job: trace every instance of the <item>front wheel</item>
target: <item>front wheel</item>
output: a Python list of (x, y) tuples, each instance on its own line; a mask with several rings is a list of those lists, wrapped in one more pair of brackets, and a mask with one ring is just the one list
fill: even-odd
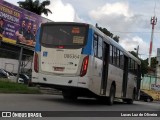
[(144, 101), (149, 102), (151, 102), (151, 100), (152, 99), (148, 98)]
[(107, 99), (107, 104), (109, 105), (113, 105), (114, 100), (115, 96), (115, 87), (112, 85), (110, 89), (110, 93), (108, 98)]

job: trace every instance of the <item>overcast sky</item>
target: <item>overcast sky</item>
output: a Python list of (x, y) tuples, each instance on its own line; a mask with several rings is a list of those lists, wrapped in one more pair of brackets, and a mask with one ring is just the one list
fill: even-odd
[[(151, 35), (151, 27), (150, 20), (155, 14), (158, 20), (155, 29), (153, 44), (152, 56), (156, 56), (157, 52), (157, 48), (160, 48), (160, 0), (50, 0), (52, 4), (48, 7), (53, 13), (54, 14), (49, 14), (48, 18), (54, 21), (69, 21), (82, 22), (89, 23), (95, 25), (97, 22), (99, 26), (107, 28), (110, 31), (115, 35), (118, 35), (120, 38), (120, 44), (129, 51), (133, 51), (139, 44), (140, 50), (139, 48), (139, 53), (141, 58), (145, 58), (148, 57), (149, 51), (149, 46)], [(25, 0), (4, 0), (17, 5), (17, 1), (23, 1)]]

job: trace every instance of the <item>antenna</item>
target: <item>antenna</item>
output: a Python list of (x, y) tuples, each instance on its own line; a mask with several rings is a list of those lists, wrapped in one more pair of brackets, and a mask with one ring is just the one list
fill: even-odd
[(151, 59), (152, 49), (153, 41), (154, 27), (156, 25), (157, 21), (157, 17), (153, 16), (155, 17), (151, 17), (150, 23), (152, 24), (152, 28), (151, 37), (150, 45), (149, 54), (148, 65), (150, 68), (151, 64)]
[(157, 21), (156, 12), (155, 13), (156, 7), (156, 0), (155, 0), (154, 13), (154, 17), (151, 17), (151, 18), (150, 22), (152, 26), (151, 39), (150, 43), (149, 54), (148, 65), (150, 68), (151, 64), (151, 57), (152, 51), (153, 41), (154, 27), (156, 25)]

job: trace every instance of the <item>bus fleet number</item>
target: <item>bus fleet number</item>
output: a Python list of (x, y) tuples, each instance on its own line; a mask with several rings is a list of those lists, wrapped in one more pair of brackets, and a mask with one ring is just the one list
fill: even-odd
[(81, 57), (79, 55), (71, 54), (64, 54), (64, 58), (65, 58), (78, 59)]

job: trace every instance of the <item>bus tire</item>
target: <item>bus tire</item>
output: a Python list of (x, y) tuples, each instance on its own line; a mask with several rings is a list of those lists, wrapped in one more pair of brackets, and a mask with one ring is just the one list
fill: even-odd
[(109, 105), (113, 105), (115, 96), (115, 86), (113, 84), (110, 89), (110, 93), (108, 98), (107, 99), (107, 104)]
[(66, 92), (62, 91), (63, 98), (66, 100), (76, 100), (77, 98), (77, 96), (73, 94), (72, 93), (67, 91), (68, 92), (64, 91)]

